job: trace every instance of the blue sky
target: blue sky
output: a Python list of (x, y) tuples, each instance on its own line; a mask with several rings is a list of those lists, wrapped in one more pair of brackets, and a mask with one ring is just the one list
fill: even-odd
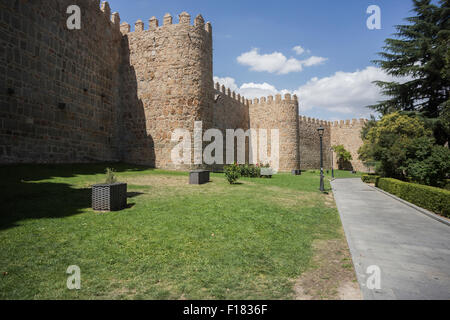
[[(133, 25), (136, 20), (141, 19), (147, 26), (149, 17), (155, 16), (161, 21), (165, 13), (170, 12), (175, 18), (183, 11), (190, 13), (193, 19), (200, 12), (207, 21), (212, 22), (214, 43), (214, 74), (221, 83), (225, 83), (233, 89), (250, 98), (288, 91), (300, 96), (300, 114), (327, 120), (348, 119), (366, 117), (372, 112), (363, 107), (382, 98), (378, 89), (370, 82), (377, 79), (385, 80), (390, 78), (370, 62), (382, 48), (384, 39), (393, 35), (395, 25), (404, 23), (403, 19), (411, 15), (412, 0), (357, 0), (333, 1), (329, 0), (301, 1), (286, 0), (272, 1), (243, 0), (239, 1), (197, 0), (168, 0), (164, 1), (122, 0), (109, 0), (112, 10), (120, 13), (121, 19)], [(378, 5), (381, 10), (381, 30), (369, 30), (365, 24), (370, 15), (365, 12), (370, 5)], [(301, 55), (292, 49), (298, 45), (305, 50)]]

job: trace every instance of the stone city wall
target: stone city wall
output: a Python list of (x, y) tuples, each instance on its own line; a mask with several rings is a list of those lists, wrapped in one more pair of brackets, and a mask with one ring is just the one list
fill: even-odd
[[(232, 129), (234, 130), (241, 129), (245, 132), (250, 128), (249, 115), (249, 105), (247, 100), (229, 89), (216, 83), (214, 91), (213, 123), (214, 123), (213, 127), (220, 130), (223, 136), (223, 163), (227, 164), (226, 141), (226, 136), (227, 138), (226, 129)], [(236, 163), (240, 162), (238, 160), (237, 153), (238, 139), (234, 137), (234, 156), (230, 156)], [(245, 145), (246, 157), (245, 162), (249, 163), (248, 151), (250, 138), (245, 138)], [(221, 170), (224, 166), (215, 166), (215, 169)]]
[[(357, 151), (362, 142), (359, 136), (364, 120), (331, 123), (299, 116), (299, 103), (296, 96), (278, 95), (250, 101), (226, 88), (213, 84), (212, 27), (199, 15), (191, 22), (191, 16), (185, 11), (178, 16), (178, 24), (169, 13), (165, 15), (161, 24), (155, 17), (149, 19), (147, 29), (141, 20), (136, 21), (133, 32), (129, 23), (120, 23), (119, 13), (112, 13), (108, 3), (97, 0), (59, 0), (25, 1), (3, 0), (0, 5), (0, 163), (63, 163), (119, 161), (167, 169), (184, 170), (200, 166), (188, 164), (176, 165), (171, 160), (172, 149), (180, 142), (171, 142), (174, 129), (185, 129), (190, 133), (193, 146), (195, 121), (202, 121), (203, 132), (210, 128), (216, 128), (222, 131), (226, 147), (226, 129), (257, 130), (269, 129), (267, 139), (270, 157), (270, 129), (280, 129), (280, 171), (289, 171), (296, 169), (316, 169), (320, 167), (318, 126), (325, 126), (324, 147), (324, 168), (331, 167), (331, 145), (343, 144), (353, 155), (352, 167), (357, 170), (365, 169), (357, 158)], [(68, 30), (66, 23), (69, 16), (66, 11), (70, 5), (78, 5), (82, 11), (81, 30)], [(259, 147), (246, 139), (246, 149)], [(190, 159), (194, 160), (193, 148)], [(210, 143), (204, 141), (203, 148)]]
[[(63, 0), (23, 1), (1, 0), (0, 6), (0, 163), (49, 163), (111, 161), (119, 160), (118, 149), (119, 129), (118, 131), (120, 45), (119, 16), (116, 12), (112, 15), (108, 4), (104, 3), (101, 8), (98, 0)], [(67, 7), (73, 4), (79, 5), (83, 13), (83, 17), (81, 30), (70, 30), (66, 27)]]
[(320, 138), (317, 129), (321, 126), (325, 129), (323, 139), (323, 161), (324, 169), (331, 169), (331, 127), (330, 122), (304, 117), (306, 116), (299, 116), (299, 129), (300, 151), (300, 161), (302, 170), (316, 169), (320, 169)]
[[(348, 169), (365, 172), (369, 170), (358, 158), (358, 150), (363, 144), (361, 136), (361, 131), (363, 127), (367, 121), (366, 119), (351, 119), (353, 120), (337, 121), (333, 122), (331, 128), (331, 142), (332, 146), (339, 145), (343, 145), (347, 151), (351, 153), (353, 160), (350, 161), (351, 165)], [(338, 168), (338, 164), (336, 160), (336, 156), (334, 156), (334, 168)]]

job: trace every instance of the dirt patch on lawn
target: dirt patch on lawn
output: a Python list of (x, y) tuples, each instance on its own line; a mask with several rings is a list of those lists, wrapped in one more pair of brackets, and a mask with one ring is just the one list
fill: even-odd
[(316, 193), (310, 192), (292, 190), (284, 188), (273, 186), (265, 186), (258, 189), (258, 194), (260, 194), (262, 198), (268, 200), (281, 206), (289, 209), (294, 208), (314, 206), (321, 202), (320, 195)]
[(347, 243), (344, 236), (343, 239), (331, 240), (318, 240), (313, 243), (314, 254), (313, 261), (313, 267), (302, 274), (300, 278), (295, 281), (294, 288), (296, 300), (362, 300), (362, 295), (357, 280)]
[(331, 191), (329, 194), (325, 195), (325, 205), (328, 207), (332, 208), (336, 208), (336, 205), (333, 193)]

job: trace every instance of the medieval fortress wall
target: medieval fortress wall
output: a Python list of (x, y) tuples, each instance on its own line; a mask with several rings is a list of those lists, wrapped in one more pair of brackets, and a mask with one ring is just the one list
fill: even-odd
[(65, 9), (74, 2), (69, 0), (24, 1), (1, 0), (0, 5), (0, 154), (2, 163), (30, 162), (73, 162), (112, 161), (119, 160), (118, 152), (119, 92), (120, 81), (118, 72), (120, 63), (119, 45), (121, 40), (117, 15), (112, 16), (107, 5), (100, 6), (99, 1), (78, 1), (77, 3), (85, 13), (81, 30), (74, 32), (65, 28), (67, 17)]
[(353, 169), (357, 171), (367, 171), (367, 167), (358, 159), (358, 150), (363, 143), (361, 136), (361, 131), (367, 121), (366, 119), (351, 119), (353, 120), (337, 121), (333, 122), (333, 126), (331, 128), (331, 145), (344, 145), (345, 149), (351, 153), (353, 159), (351, 162)]
[[(178, 24), (168, 13), (160, 22), (154, 17), (149, 19), (147, 31), (142, 21), (136, 21), (133, 33), (129, 24), (120, 22), (119, 13), (112, 13), (108, 3), (97, 0), (55, 0), (25, 1), (3, 0), (0, 5), (0, 163), (47, 163), (121, 161), (169, 169), (187, 169), (192, 165), (175, 165), (171, 159), (171, 151), (177, 143), (171, 141), (172, 132), (179, 128), (188, 130), (194, 137), (194, 121), (202, 121), (203, 131), (216, 127), (226, 136), (226, 129), (279, 129), (280, 171), (319, 168), (319, 147), (317, 127), (322, 124), (326, 129), (324, 139), (324, 161), (326, 169), (331, 166), (330, 145), (342, 144), (354, 155), (353, 168), (363, 170), (356, 153), (362, 142), (359, 136), (363, 121), (333, 123), (299, 117), (299, 97), (288, 95), (249, 100), (213, 82), (212, 39), (212, 26), (199, 15), (193, 19), (186, 12), (178, 15)], [(75, 3), (82, 11), (82, 25), (80, 30), (68, 30), (66, 8)], [(270, 147), (270, 130), (267, 139)]]
[[(263, 129), (271, 130), (274, 129), (279, 129), (279, 167), (280, 171), (287, 171), (300, 169), (299, 136), (299, 124), (298, 119), (299, 109), (298, 98), (294, 95), (292, 98), (290, 94), (285, 95), (284, 99), (279, 94), (274, 97), (270, 96), (266, 98), (254, 99), (250, 106), (250, 127), (258, 130)], [(272, 151), (271, 137), (271, 133), (267, 132), (267, 143)], [(258, 142), (258, 153), (259, 151), (259, 141)]]
[(300, 149), (301, 169), (315, 169), (320, 168), (320, 140), (317, 130), (321, 125), (325, 129), (323, 139), (323, 160), (324, 168), (331, 168), (331, 130), (332, 128), (329, 122), (316, 119), (299, 116), (299, 137), (301, 145)]
[[(122, 106), (132, 123), (125, 123), (125, 132), (132, 131), (142, 131), (144, 135), (137, 138), (131, 134), (124, 141), (123, 161), (146, 164), (169, 169), (180, 169), (171, 162), (171, 151), (177, 143), (171, 142), (171, 133), (178, 128), (193, 132), (195, 121), (203, 121), (203, 128), (207, 129), (213, 126), (212, 36), (210, 23), (206, 24), (201, 16), (196, 17), (192, 26), (191, 17), (186, 13), (182, 13), (179, 17), (179, 23), (174, 25), (172, 16), (166, 15), (161, 26), (155, 16), (149, 20), (149, 30), (144, 30), (144, 24), (141, 20), (135, 23), (135, 32), (130, 32), (130, 25), (122, 23), (121, 29), (123, 35), (123, 68), (129, 70), (124, 70), (123, 74), (126, 80), (122, 96)], [(150, 146), (153, 146), (154, 156), (150, 157), (143, 156), (142, 152), (148, 152)], [(129, 95), (135, 95), (131, 100)]]

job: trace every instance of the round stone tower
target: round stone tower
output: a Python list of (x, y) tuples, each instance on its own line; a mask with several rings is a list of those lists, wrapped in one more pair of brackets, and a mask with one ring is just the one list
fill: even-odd
[[(173, 24), (173, 18), (169, 13), (164, 16), (163, 25), (159, 26), (158, 20), (154, 17), (149, 20), (149, 29), (145, 30), (143, 22), (139, 20), (136, 24), (134, 32), (129, 32), (130, 28), (127, 24), (123, 24), (121, 28), (124, 38), (124, 52), (129, 52), (129, 56), (124, 61), (127, 83), (125, 92), (133, 92), (132, 85), (136, 86), (137, 97), (131, 97), (123, 94), (124, 104), (129, 106), (129, 117), (136, 117), (141, 118), (130, 123), (145, 125), (146, 138), (150, 143), (138, 143), (132, 148), (128, 148), (129, 154), (124, 156), (134, 158), (128, 161), (144, 163), (147, 157), (142, 158), (142, 153), (148, 150), (140, 150), (140, 146), (146, 149), (153, 144), (154, 158), (147, 163), (159, 168), (174, 169), (188, 169), (192, 167), (188, 164), (178, 165), (172, 162), (171, 155), (172, 150), (179, 142), (171, 142), (172, 133), (177, 129), (185, 129), (189, 131), (193, 141), (194, 135), (194, 121), (203, 121), (203, 130), (210, 128), (213, 122), (212, 95), (213, 80), (212, 69), (212, 29), (210, 23), (206, 23), (200, 14), (196, 17), (192, 26), (189, 13), (184, 12), (179, 15), (179, 24)], [(191, 160), (194, 160), (193, 150)], [(132, 161), (140, 159), (144, 161)]]
[[(294, 94), (293, 98), (289, 93), (285, 95), (284, 100), (279, 94), (274, 97), (270, 96), (267, 98), (255, 99), (249, 108), (250, 118), (250, 127), (257, 130), (266, 129), (268, 130), (279, 129), (279, 170), (286, 172), (300, 169), (299, 146), (299, 136), (298, 132), (299, 128), (298, 115), (299, 111), (298, 98)], [(270, 134), (268, 134), (268, 143), (270, 146)]]

